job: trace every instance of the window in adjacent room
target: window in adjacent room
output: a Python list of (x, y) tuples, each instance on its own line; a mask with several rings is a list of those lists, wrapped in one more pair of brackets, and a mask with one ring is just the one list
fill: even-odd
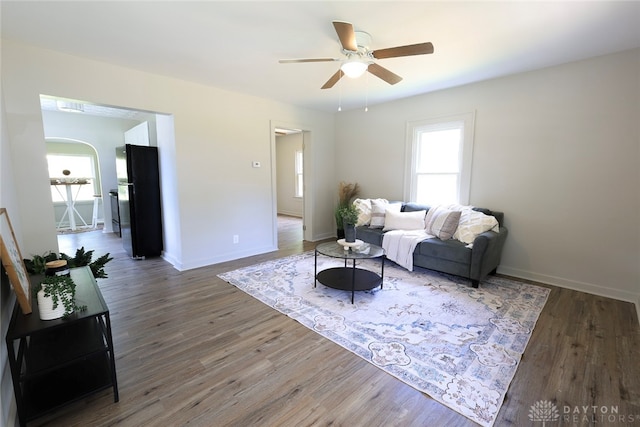
[[(86, 201), (93, 200), (97, 189), (96, 176), (97, 176), (94, 156), (81, 154), (47, 154), (48, 168), (50, 178), (84, 178), (89, 179), (89, 183), (84, 185), (72, 186), (73, 197), (75, 201)], [(51, 185), (51, 193), (53, 202), (65, 202), (65, 190), (59, 186), (55, 186)], [(64, 170), (70, 171), (69, 176), (64, 176), (62, 172)]]
[(295, 197), (302, 198), (304, 190), (303, 171), (303, 150), (296, 150), (295, 153)]
[(458, 203), (463, 204), (469, 204), (469, 197), (473, 143), (473, 129), (474, 113), (465, 114), (421, 121), (409, 122), (407, 130), (407, 174), (405, 188), (405, 198), (418, 203), (430, 205)]

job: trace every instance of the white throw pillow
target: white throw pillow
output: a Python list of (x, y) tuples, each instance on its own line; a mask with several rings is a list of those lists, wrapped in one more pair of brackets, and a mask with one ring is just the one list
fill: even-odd
[(387, 209), (399, 212), (401, 208), (401, 203), (390, 203), (383, 199), (371, 199), (371, 213), (370, 228), (383, 228), (385, 224), (385, 214)]
[(460, 211), (451, 210), (441, 206), (437, 206), (430, 208), (426, 216), (425, 223), (425, 230), (426, 232), (443, 240), (447, 240), (452, 238), (457, 229), (461, 215)]
[(385, 212), (385, 219), (383, 231), (394, 230), (421, 230), (425, 228), (425, 220), (426, 210), (407, 212), (397, 212), (392, 209), (387, 209)]
[(479, 234), (491, 230), (499, 233), (499, 224), (496, 218), (490, 215), (487, 215), (481, 212), (470, 209), (462, 210), (458, 228), (453, 237), (458, 240), (468, 244), (472, 243)]
[[(371, 219), (372, 199), (360, 199), (358, 198), (353, 201), (354, 206), (358, 209), (359, 213), (358, 220), (355, 226), (369, 226)], [(385, 199), (374, 199), (385, 203), (389, 202)]]

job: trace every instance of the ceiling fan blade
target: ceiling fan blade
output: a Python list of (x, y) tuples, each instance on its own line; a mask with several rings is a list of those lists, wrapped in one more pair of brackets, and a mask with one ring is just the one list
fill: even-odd
[(381, 59), (399, 57), (416, 55), (429, 54), (434, 53), (434, 48), (431, 42), (422, 43), (396, 47), (377, 50), (372, 52), (374, 58)]
[(336, 31), (340, 40), (343, 49), (354, 52), (358, 51), (355, 33), (353, 26), (351, 23), (339, 21), (333, 21), (333, 24)]
[(332, 58), (303, 58), (299, 59), (284, 59), (277, 61), (280, 63), (300, 63), (319, 62), (329, 62), (340, 61), (340, 59)]
[(340, 69), (320, 88), (322, 89), (326, 89), (331, 88), (341, 79), (344, 74)]
[(397, 75), (385, 68), (375, 63), (373, 63), (368, 65), (368, 71), (379, 78), (392, 85), (396, 84), (402, 80), (402, 77)]

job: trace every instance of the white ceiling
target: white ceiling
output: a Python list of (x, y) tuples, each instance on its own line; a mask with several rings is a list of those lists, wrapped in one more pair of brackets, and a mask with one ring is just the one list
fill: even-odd
[[(2, 37), (89, 58), (314, 109), (336, 111), (339, 103), (346, 110), (487, 79), (541, 68), (614, 52), (640, 47), (640, 2), (588, 1), (471, 1), (467, 2), (449, 1), (282, 1), (199, 1), (4, 1), (0, 3)], [(321, 90), (321, 86), (338, 68), (340, 62), (279, 64), (278, 59), (341, 56), (338, 40), (332, 25), (333, 20), (351, 21), (357, 30), (368, 31), (373, 37), (372, 50), (429, 41), (435, 46), (435, 54), (382, 60), (378, 63), (405, 79), (392, 87), (370, 74), (357, 80), (344, 78), (333, 89)]]

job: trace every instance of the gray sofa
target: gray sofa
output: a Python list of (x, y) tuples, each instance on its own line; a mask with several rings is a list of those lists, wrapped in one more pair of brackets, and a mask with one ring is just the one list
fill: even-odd
[[(495, 217), (499, 224), (499, 233), (492, 231), (487, 231), (477, 236), (474, 241), (471, 249), (464, 243), (455, 239), (443, 240), (436, 238), (426, 239), (416, 246), (413, 256), (413, 265), (455, 275), (470, 279), (473, 287), (477, 288), (480, 282), (489, 274), (495, 274), (500, 261), (503, 247), (509, 230), (504, 225), (504, 216), (503, 212), (492, 211), (484, 208), (473, 208), (475, 210)], [(367, 226), (357, 226), (356, 231), (357, 239), (380, 246), (382, 246), (384, 231), (380, 228), (371, 228)], [(429, 210), (429, 206), (412, 203), (402, 203), (401, 211), (406, 212), (424, 210)]]

